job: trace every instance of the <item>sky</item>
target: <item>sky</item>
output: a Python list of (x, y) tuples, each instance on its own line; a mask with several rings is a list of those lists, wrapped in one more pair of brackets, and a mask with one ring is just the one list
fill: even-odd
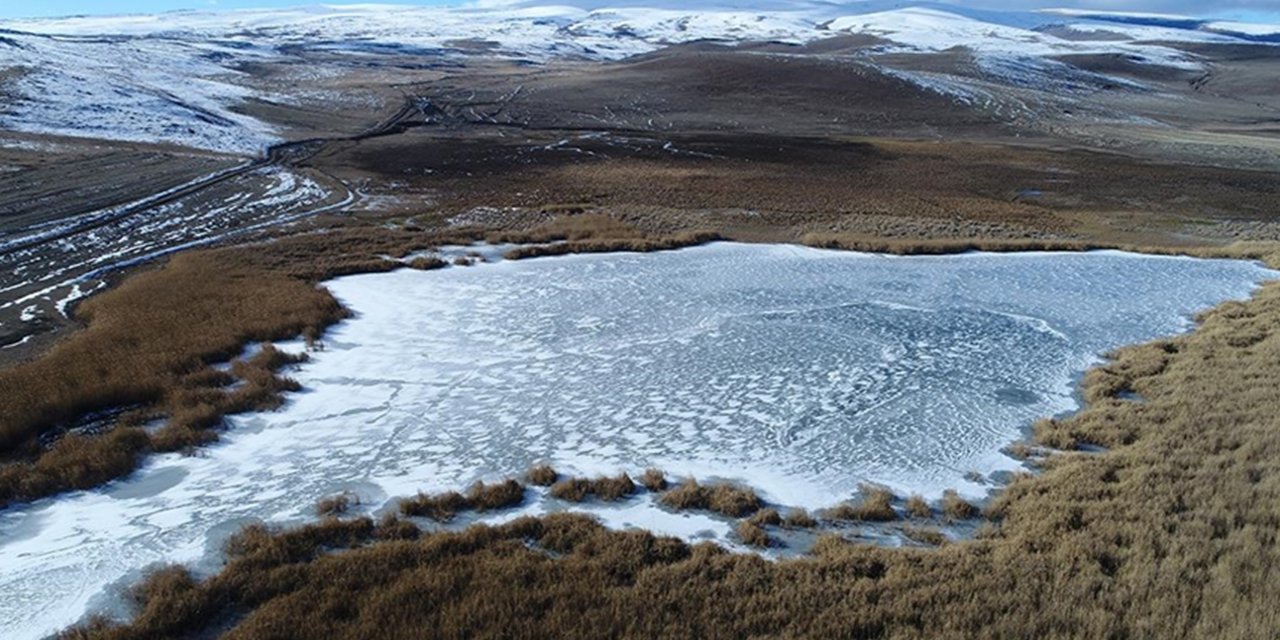
[[(988, 9), (1033, 9), (1051, 7), (1061, 7), (1094, 10), (1155, 12), (1254, 21), (1280, 21), (1280, 0), (1121, 0), (940, 0), (951, 4)], [(292, 6), (327, 2), (332, 4), (353, 3), (361, 0), (0, 0), (0, 18), (42, 17), (87, 14), (153, 13), (184, 9), (212, 9), (217, 10)], [(403, 4), (434, 5), (463, 4), (466, 0), (368, 0)], [(617, 0), (616, 5), (643, 6), (645, 0)], [(548, 4), (575, 4), (574, 0), (547, 0)], [(746, 0), (740, 5), (749, 6), (751, 0)], [(728, 2), (719, 2), (716, 4), (739, 4)], [(909, 0), (904, 0), (903, 5), (910, 5)]]

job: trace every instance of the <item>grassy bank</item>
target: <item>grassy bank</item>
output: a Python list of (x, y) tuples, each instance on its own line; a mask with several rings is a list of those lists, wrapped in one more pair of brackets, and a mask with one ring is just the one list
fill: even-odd
[(226, 628), (230, 638), (292, 637), (299, 638), (419, 637), (426, 628), (443, 637), (891, 637), (895, 638), (1066, 637), (1260, 638), (1280, 629), (1280, 584), (1273, 577), (1280, 560), (1280, 399), (1280, 284), (1268, 284), (1247, 302), (1229, 302), (1202, 315), (1200, 327), (1191, 334), (1119, 350), (1108, 363), (1089, 372), (1082, 385), (1089, 405), (1075, 416), (1043, 425), (1036, 435), (1048, 441), (1106, 446), (1105, 453), (1062, 452), (1047, 458), (1043, 474), (1015, 481), (987, 510), (994, 524), (981, 538), (930, 549), (886, 549), (823, 538), (810, 558), (775, 562), (639, 532), (611, 532), (579, 516), (560, 515), (405, 540), (405, 527), (369, 521), (331, 522), (277, 535), (253, 528), (221, 573), (201, 583), (175, 568), (159, 573), (137, 591), (139, 617), (125, 627), (98, 621), (68, 634), (74, 637), (113, 638), (164, 637)]

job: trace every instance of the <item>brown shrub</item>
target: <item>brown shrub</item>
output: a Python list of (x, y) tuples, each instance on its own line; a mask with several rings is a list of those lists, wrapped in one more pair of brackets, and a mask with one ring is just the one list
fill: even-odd
[(932, 528), (920, 528), (908, 526), (902, 529), (903, 536), (910, 540), (928, 545), (937, 546), (944, 545), (947, 541), (947, 537), (939, 530)]
[(598, 498), (607, 501), (615, 501), (631, 495), (636, 491), (636, 485), (626, 472), (614, 477), (600, 477), (593, 482), (592, 491)]
[(544, 464), (535, 466), (526, 473), (527, 480), (533, 485), (546, 487), (555, 484), (560, 475), (549, 465)]
[(760, 526), (778, 526), (782, 524), (783, 520), (781, 516), (776, 509), (770, 508), (763, 508), (751, 516), (747, 521)]
[(374, 533), (375, 537), (380, 540), (415, 540), (422, 534), (420, 528), (413, 523), (400, 518), (395, 513), (387, 513), (379, 520)]
[(426, 271), (440, 269), (449, 265), (446, 261), (436, 256), (419, 256), (406, 263), (409, 268)]
[(1033, 425), (1033, 434), (1037, 443), (1054, 449), (1065, 450), (1072, 450), (1077, 448), (1080, 444), (1077, 438), (1060, 421), (1050, 418), (1045, 418), (1036, 421)]
[(707, 486), (698, 484), (695, 479), (690, 478), (680, 485), (662, 494), (659, 500), (661, 504), (676, 509), (697, 509), (714, 511), (730, 517), (747, 517), (761, 508), (763, 504), (759, 497), (750, 489), (726, 483)]
[[(351, 505), (352, 501), (352, 497), (346, 493), (336, 495), (327, 497), (318, 501), (315, 507), (315, 511), (318, 516), (336, 516), (345, 514)], [(358, 505), (358, 498), (356, 502)]]
[(886, 489), (862, 484), (860, 488), (861, 500), (857, 503), (843, 503), (825, 511), (825, 517), (836, 520), (859, 521), (891, 521), (897, 519), (897, 512), (892, 508), (893, 494)]
[(771, 541), (770, 537), (762, 526), (750, 520), (743, 520), (738, 525), (736, 531), (739, 538), (742, 542), (753, 547), (764, 548), (769, 546)]
[(518, 506), (524, 502), (525, 487), (512, 478), (504, 481), (488, 485), (480, 481), (473, 484), (468, 490), (466, 497), (469, 506), (478, 511), (494, 510)]
[(399, 502), (399, 510), (403, 515), (425, 517), (441, 522), (446, 522), (452, 520), (458, 512), (467, 509), (470, 505), (468, 499), (456, 491), (447, 491), (436, 495), (430, 495), (420, 492), (415, 497), (403, 499)]
[(948, 490), (944, 493), (941, 505), (942, 512), (945, 518), (949, 521), (964, 520), (976, 517), (979, 513), (978, 508), (962, 498), (953, 490)]
[(554, 498), (571, 502), (583, 502), (591, 492), (592, 486), (590, 481), (584, 478), (567, 478), (557, 482), (551, 486), (549, 493)]
[(819, 523), (809, 514), (807, 510), (800, 508), (794, 508), (789, 511), (784, 521), (785, 526), (793, 528), (813, 528)]
[(905, 506), (905, 511), (910, 517), (924, 519), (932, 516), (932, 510), (927, 501), (920, 495), (914, 494), (907, 499)]
[(654, 468), (647, 468), (641, 476), (640, 482), (649, 492), (658, 492), (665, 491), (668, 487), (668, 483), (665, 475), (661, 470)]
[(613, 477), (602, 476), (591, 480), (576, 478), (564, 479), (551, 486), (550, 496), (560, 499), (573, 502), (581, 502), (589, 496), (593, 496), (604, 501), (615, 501), (631, 495), (635, 492), (636, 488), (634, 481), (625, 472)]

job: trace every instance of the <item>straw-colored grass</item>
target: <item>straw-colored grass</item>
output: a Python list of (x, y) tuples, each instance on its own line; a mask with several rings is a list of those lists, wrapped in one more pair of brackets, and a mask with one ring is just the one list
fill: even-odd
[(763, 507), (763, 502), (751, 489), (728, 483), (721, 483), (710, 485), (701, 485), (695, 479), (691, 478), (662, 494), (659, 501), (662, 505), (675, 509), (688, 510), (707, 510), (731, 517), (748, 517)]

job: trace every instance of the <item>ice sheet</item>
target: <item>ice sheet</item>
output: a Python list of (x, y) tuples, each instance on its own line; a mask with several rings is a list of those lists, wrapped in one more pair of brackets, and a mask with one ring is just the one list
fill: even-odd
[[(999, 452), (1036, 418), (1074, 408), (1073, 381), (1104, 350), (1188, 329), (1191, 313), (1226, 299), (1246, 297), (1258, 282), (1278, 275), (1253, 263), (1099, 253), (894, 257), (779, 246), (722, 243), (672, 252), (575, 256), (344, 277), (326, 284), (356, 315), (333, 329), (311, 361), (292, 374), (305, 386), (278, 412), (237, 418), (221, 442), (192, 457), (156, 456), (131, 479), (0, 513), (0, 638), (33, 638), (73, 622), (88, 609), (111, 610), (120, 600), (107, 586), (135, 578), (149, 563), (178, 560), (212, 571), (222, 539), (245, 522), (307, 520), (317, 499), (346, 489), (357, 493), (365, 510), (381, 509), (392, 497), (512, 475), (544, 460), (569, 473), (636, 472), (653, 464), (675, 475), (740, 479), (783, 506), (823, 506), (849, 496), (863, 480), (933, 496), (951, 486), (971, 495), (983, 490), (962, 477), (1016, 466)], [(714, 518), (665, 514), (638, 497), (617, 510), (591, 507), (613, 525), (636, 524), (683, 537), (724, 539), (731, 526)]]

